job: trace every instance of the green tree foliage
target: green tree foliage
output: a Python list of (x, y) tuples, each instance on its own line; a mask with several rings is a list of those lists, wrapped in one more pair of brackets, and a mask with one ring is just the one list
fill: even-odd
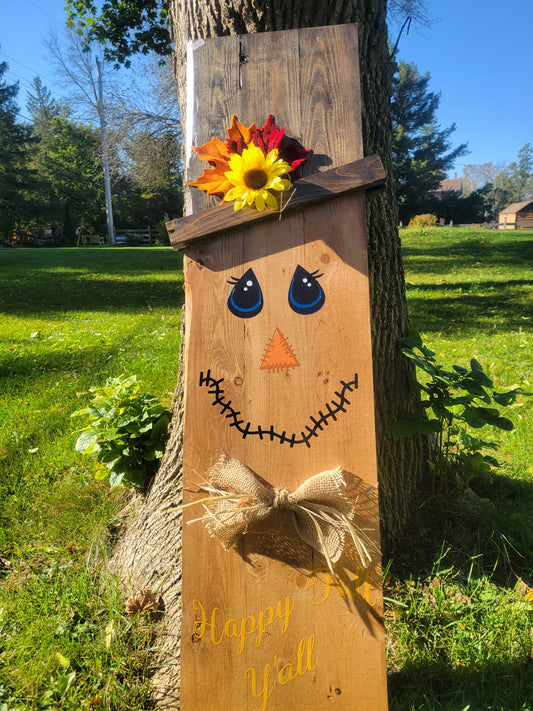
[(115, 214), (122, 227), (145, 225), (154, 226), (167, 216), (171, 218), (181, 216), (183, 206), (183, 195), (180, 168), (180, 154), (181, 148), (173, 133), (165, 132), (155, 135), (147, 131), (141, 131), (135, 135), (131, 136), (125, 149), (125, 158), (126, 168), (118, 178), (115, 184)]
[[(154, 226), (166, 218), (180, 216), (183, 200), (179, 170), (181, 162), (181, 136), (176, 96), (170, 62), (160, 64), (152, 58), (137, 58), (131, 68), (120, 73), (103, 72), (103, 103), (96, 92), (95, 58), (99, 51), (89, 44), (87, 26), (79, 36), (72, 31), (62, 36), (54, 35), (46, 42), (58, 72), (65, 80), (67, 90), (72, 91), (73, 105), (81, 107), (98, 121), (106, 120), (106, 153), (110, 169), (113, 210), (116, 229)], [(99, 232), (105, 231), (100, 219), (103, 214), (97, 209), (99, 220), (96, 227)], [(100, 66), (106, 63), (101, 59)]]
[(522, 202), (533, 199), (533, 148), (530, 143), (526, 143), (518, 152), (517, 160), (506, 166), (495, 166), (490, 163), (479, 165), (469, 165), (465, 167), (464, 176), (468, 188), (475, 191), (471, 194), (484, 195), (486, 209), (493, 219), (497, 218), (500, 211), (510, 204)]
[(393, 168), (397, 189), (400, 219), (405, 222), (418, 213), (432, 212), (431, 192), (437, 188), (457, 158), (467, 153), (467, 144), (462, 144), (452, 150), (450, 138), (455, 129), (455, 124), (441, 130), (436, 117), (440, 96), (428, 89), (430, 78), (429, 72), (422, 77), (414, 64), (400, 62), (393, 83), (392, 115), (394, 135), (393, 148)]
[(495, 209), (498, 212), (509, 204), (522, 202), (533, 198), (533, 149), (530, 143), (526, 143), (518, 152), (517, 161), (511, 163), (506, 170), (497, 175), (492, 185)]
[(130, 66), (130, 57), (137, 53), (147, 54), (151, 50), (162, 56), (171, 54), (172, 47), (167, 19), (167, 9), (164, 0), (144, 0), (137, 2), (129, 2), (125, 0), (107, 0), (99, 9), (93, 0), (67, 0), (68, 26), (87, 32), (87, 42), (96, 40), (105, 45), (104, 54), (107, 60), (112, 61), (117, 65)]
[(0, 65), (0, 237), (4, 240), (10, 242), (19, 220), (23, 217), (27, 203), (26, 193), (32, 182), (32, 175), (26, 165), (26, 156), (33, 139), (31, 129), (16, 121), (18, 110), (15, 100), (18, 93), (18, 83), (8, 84), (3, 77), (8, 68), (8, 64), (3, 61)]
[(32, 151), (31, 165), (39, 177), (39, 183), (34, 195), (32, 215), (34, 222), (43, 226), (62, 225), (63, 229), (66, 222), (67, 230), (62, 229), (64, 237), (72, 239), (71, 220), (77, 225), (82, 223), (91, 230), (99, 229), (100, 213), (99, 206), (102, 202), (101, 169), (98, 133), (91, 127), (73, 120), (68, 107), (54, 100), (46, 88), (36, 77), (33, 92), (29, 94), (27, 106), (33, 121), (35, 134), (38, 140)]

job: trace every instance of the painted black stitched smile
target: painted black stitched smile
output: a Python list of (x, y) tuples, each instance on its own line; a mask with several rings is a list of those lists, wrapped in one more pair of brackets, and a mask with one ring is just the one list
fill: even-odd
[(220, 414), (229, 420), (229, 427), (233, 427), (242, 434), (243, 439), (249, 436), (257, 436), (262, 440), (272, 441), (279, 440), (280, 444), (288, 443), (291, 448), (296, 445), (303, 444), (310, 448), (310, 439), (318, 436), (320, 431), (329, 425), (329, 420), (337, 421), (337, 414), (346, 412), (346, 407), (351, 404), (346, 396), (346, 392), (352, 392), (358, 388), (358, 374), (354, 373), (354, 379), (349, 382), (340, 381), (340, 390), (333, 392), (339, 401), (333, 399), (324, 405), (325, 413), (319, 410), (317, 417), (309, 416), (311, 426), (305, 425), (305, 430), (298, 435), (294, 433), (288, 436), (286, 432), (279, 433), (275, 431), (273, 425), (266, 429), (258, 425), (256, 429), (252, 430), (250, 420), (245, 425), (245, 420), (240, 418), (241, 412), (234, 409), (231, 402), (226, 399), (221, 385), (225, 378), (216, 379), (211, 376), (211, 371), (207, 370), (206, 374), (200, 373), (199, 387), (208, 387), (209, 394), (214, 395), (212, 405), (221, 407)]

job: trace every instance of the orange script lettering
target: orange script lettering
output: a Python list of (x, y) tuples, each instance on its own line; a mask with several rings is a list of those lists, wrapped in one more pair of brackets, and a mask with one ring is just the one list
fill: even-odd
[(236, 652), (241, 655), (249, 637), (255, 637), (255, 647), (260, 647), (267, 628), (278, 620), (282, 622), (281, 633), (285, 633), (288, 628), (291, 614), (294, 608), (294, 600), (287, 596), (284, 601), (279, 601), (275, 607), (268, 607), (262, 610), (256, 615), (251, 615), (238, 619), (231, 618), (226, 620), (220, 619), (219, 607), (213, 608), (209, 617), (202, 603), (198, 600), (193, 599), (193, 607), (196, 612), (193, 632), (194, 638), (201, 639), (208, 633), (211, 641), (214, 645), (218, 645), (226, 638), (234, 638), (240, 641)]
[(318, 661), (314, 655), (315, 635), (311, 635), (308, 639), (302, 639), (298, 644), (296, 662), (286, 662), (274, 654), (273, 663), (267, 663), (263, 671), (262, 681), (258, 684), (258, 675), (255, 667), (249, 667), (244, 674), (251, 682), (251, 692), (254, 697), (262, 700), (259, 711), (265, 711), (269, 700), (277, 684), (283, 686), (301, 676), (316, 669)]
[(319, 600), (314, 600), (314, 604), (319, 605), (324, 603), (328, 598), (332, 588), (335, 588), (339, 596), (343, 597), (358, 598), (364, 600), (372, 607), (376, 606), (377, 599), (372, 600), (370, 595), (372, 588), (370, 581), (370, 571), (359, 566), (356, 571), (356, 578), (353, 580), (346, 580), (336, 576), (334, 578), (328, 568), (324, 568), (316, 569), (308, 576), (307, 583), (310, 586), (318, 585), (323, 590), (323, 597)]

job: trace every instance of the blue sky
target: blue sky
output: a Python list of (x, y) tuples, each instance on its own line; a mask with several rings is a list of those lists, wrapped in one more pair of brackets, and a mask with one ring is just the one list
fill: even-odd
[(459, 159), (455, 168), (459, 177), (466, 163), (509, 163), (516, 159), (518, 150), (529, 141), (533, 145), (533, 51), (533, 0), (428, 0), (427, 7), (432, 23), (429, 28), (416, 28), (412, 24), (410, 33), (400, 40), (399, 59), (415, 63), (421, 73), (429, 72), (431, 76), (430, 89), (442, 94), (437, 118), (443, 128), (455, 123), (458, 128), (451, 138), (456, 145), (467, 141), (471, 154)]
[[(533, 0), (427, 0), (426, 4), (431, 24), (427, 27), (411, 27), (409, 34), (401, 37), (398, 56), (402, 60), (415, 63), (421, 73), (429, 72), (431, 76), (430, 88), (442, 95), (437, 117), (443, 128), (455, 123), (458, 127), (452, 138), (454, 145), (467, 141), (471, 153), (458, 160), (454, 171), (461, 175), (465, 164), (491, 162), (496, 164), (509, 163), (516, 159), (518, 150), (527, 142), (533, 143), (533, 93), (531, 86), (533, 71), (532, 44)], [(59, 96), (64, 91), (56, 80), (52, 66), (45, 60), (46, 51), (42, 43), (52, 28), (60, 33), (65, 17), (64, 0), (0, 0), (0, 59), (9, 62), (8, 80), (20, 80), (19, 106), (21, 115), (26, 115), (25, 92), (35, 75), (39, 74), (46, 86)]]

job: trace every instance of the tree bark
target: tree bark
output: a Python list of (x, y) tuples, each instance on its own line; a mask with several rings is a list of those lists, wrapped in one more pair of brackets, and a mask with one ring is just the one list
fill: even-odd
[[(389, 178), (385, 190), (367, 197), (367, 216), (372, 319), (373, 357), (381, 521), (382, 549), (386, 560), (398, 543), (411, 511), (424, 460), (422, 442), (414, 438), (393, 441), (389, 428), (402, 410), (415, 409), (416, 403), (409, 392), (406, 374), (408, 367), (401, 353), (401, 339), (407, 327), (407, 312), (400, 242), (397, 229), (397, 210), (391, 176), (391, 150), (392, 132), (389, 106), (393, 69), (389, 56), (386, 25), (386, 0), (342, 0), (332, 3), (326, 0), (237, 0), (169, 0), (169, 11), (175, 45), (174, 65), (183, 121), (185, 124), (185, 55), (187, 41), (208, 37), (356, 22), (359, 28), (360, 66), (364, 155), (380, 154)], [(129, 588), (149, 587), (161, 594), (165, 607), (164, 627), (159, 639), (159, 667), (153, 680), (161, 708), (178, 709), (181, 552), (180, 513), (176, 508), (180, 499), (182, 435), (182, 396), (183, 382), (181, 374), (175, 396), (170, 441), (158, 473), (146, 497), (138, 507), (115, 552), (113, 565)]]

